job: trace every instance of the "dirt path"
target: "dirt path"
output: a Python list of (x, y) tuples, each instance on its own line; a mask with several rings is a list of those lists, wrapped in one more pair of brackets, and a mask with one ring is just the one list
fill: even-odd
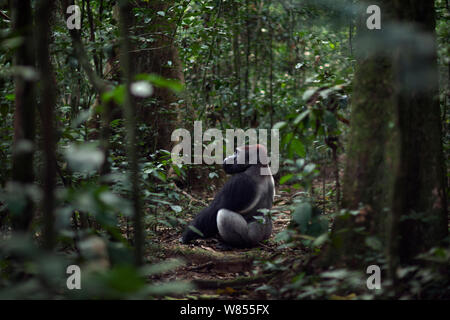
[[(171, 258), (178, 258), (186, 262), (183, 266), (169, 272), (152, 277), (152, 281), (169, 281), (180, 280), (193, 281), (197, 288), (191, 292), (185, 297), (195, 299), (267, 299), (267, 293), (255, 290), (268, 281), (271, 274), (264, 272), (260, 272), (262, 268), (260, 260), (269, 260), (275, 257), (292, 255), (293, 249), (286, 249), (280, 250), (274, 238), (280, 231), (286, 228), (290, 220), (288, 211), (276, 214), (276, 219), (273, 223), (273, 230), (271, 238), (265, 243), (256, 248), (248, 249), (235, 249), (228, 251), (217, 249), (218, 239), (199, 239), (188, 245), (183, 245), (179, 243), (180, 234), (174, 233), (173, 229), (159, 230), (159, 260)], [(284, 200), (277, 203), (285, 204)]]
[[(217, 248), (218, 240), (214, 239), (199, 239), (188, 245), (179, 244), (180, 233), (174, 232), (174, 229), (159, 229), (156, 246), (157, 260), (161, 261), (171, 258), (177, 258), (185, 261), (184, 265), (172, 271), (152, 277), (152, 281), (170, 281), (178, 280), (192, 281), (197, 288), (186, 295), (178, 298), (201, 299), (270, 299), (270, 294), (266, 291), (256, 289), (270, 282), (276, 275), (280, 277), (280, 272), (271, 272), (266, 264), (275, 259), (283, 259), (291, 261), (287, 265), (300, 265), (306, 260), (307, 254), (303, 248), (285, 248), (281, 249), (274, 239), (279, 232), (287, 228), (291, 219), (290, 211), (285, 207), (291, 203), (294, 195), (301, 190), (292, 190), (285, 191), (278, 190), (273, 210), (278, 209), (273, 222), (273, 231), (270, 239), (256, 248), (248, 249), (235, 249), (228, 251), (223, 251)], [(333, 207), (332, 199), (326, 198), (324, 204), (320, 197), (316, 204), (322, 208), (327, 205), (326, 211), (331, 211)], [(326, 182), (327, 190), (332, 189), (334, 185), (333, 180), (329, 178)], [(316, 190), (322, 190), (322, 181), (315, 181), (314, 185)]]

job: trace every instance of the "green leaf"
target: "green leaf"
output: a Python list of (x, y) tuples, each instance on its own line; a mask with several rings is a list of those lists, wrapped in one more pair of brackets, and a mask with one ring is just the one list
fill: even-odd
[(179, 169), (178, 165), (172, 165), (172, 167), (178, 177), (180, 177), (182, 174), (180, 168)]
[(275, 241), (278, 242), (284, 242), (289, 241), (290, 237), (288, 230), (283, 230), (279, 232), (279, 233), (275, 235)]
[(132, 267), (128, 266), (117, 266), (110, 270), (108, 273), (104, 274), (103, 278), (106, 284), (110, 287), (120, 292), (135, 292), (144, 287), (145, 285), (145, 280), (138, 274), (137, 270)]
[(328, 233), (323, 233), (323, 234), (316, 238), (313, 243), (312, 245), (315, 247), (321, 246), (323, 244), (329, 239)]
[(174, 212), (178, 213), (182, 211), (182, 207), (180, 206), (175, 205), (171, 206), (171, 208)]
[(191, 225), (190, 224), (189, 229), (190, 229), (194, 232), (201, 236), (202, 237), (204, 237), (204, 235), (200, 230), (195, 227)]
[(6, 94), (5, 97), (8, 101), (15, 101), (15, 94)]
[(294, 125), (297, 125), (309, 115), (310, 111), (309, 109), (305, 111), (300, 114), (294, 121)]
[(310, 99), (317, 90), (317, 88), (312, 88), (314, 89), (309, 89), (305, 91), (302, 97), (304, 101), (306, 101)]
[(323, 272), (320, 276), (324, 278), (329, 278), (342, 279), (348, 276), (349, 272), (348, 270), (342, 269), (335, 269), (337, 270)]
[(324, 122), (326, 123), (329, 128), (333, 128), (337, 127), (337, 120), (335, 115), (331, 112), (327, 110), (326, 109), (324, 116)]
[(283, 121), (276, 123), (273, 127), (273, 129), (279, 130), (285, 127), (288, 124), (284, 121)]
[(125, 95), (125, 87), (124, 85), (120, 85), (111, 90), (106, 92), (102, 94), (102, 99), (104, 102), (108, 102), (112, 99), (114, 99), (114, 100), (117, 104), (122, 105), (124, 101)]
[(215, 172), (211, 172), (210, 174), (209, 172), (209, 177), (210, 179), (217, 178), (219, 177), (217, 173)]
[(294, 135), (293, 132), (290, 132), (286, 134), (283, 138), (281, 144), (283, 146), (287, 146), (290, 142), (292, 139)]
[(318, 215), (314, 215), (314, 213), (310, 223), (308, 227), (307, 234), (312, 236), (314, 237), (318, 237), (327, 232), (328, 226), (328, 221), (325, 217)]
[(315, 169), (316, 165), (312, 163), (309, 164), (305, 166), (303, 171), (307, 174), (309, 174)]
[(167, 178), (165, 174), (163, 172), (159, 171), (154, 171), (153, 170), (152, 175), (155, 177), (164, 182), (166, 182)]
[(173, 91), (178, 93), (184, 90), (184, 86), (177, 80), (171, 79), (167, 79), (158, 75), (154, 74), (140, 74), (136, 76), (136, 80), (145, 80), (158, 87), (167, 88)]
[(312, 213), (312, 208), (310, 204), (306, 202), (302, 202), (296, 209), (293, 214), (293, 219), (299, 226), (301, 232), (303, 233), (307, 233), (308, 227), (308, 225), (311, 219)]
[(290, 146), (291, 150), (291, 151), (295, 152), (298, 156), (303, 158), (306, 156), (306, 152), (304, 144), (298, 139), (293, 139)]
[(288, 175), (284, 175), (280, 180), (280, 184), (284, 184), (285, 183), (294, 177), (294, 175), (292, 174), (286, 174)]
[(301, 158), (303, 159), (298, 159), (296, 160), (296, 164), (298, 168), (302, 168), (305, 164), (305, 159)]

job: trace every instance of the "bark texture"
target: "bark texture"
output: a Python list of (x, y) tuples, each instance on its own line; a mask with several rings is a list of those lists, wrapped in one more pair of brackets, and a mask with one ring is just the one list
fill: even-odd
[[(33, 183), (34, 179), (33, 168), (33, 162), (35, 131), (35, 113), (36, 107), (35, 86), (36, 76), (31, 75), (35, 70), (34, 45), (32, 23), (32, 10), (30, 0), (13, 0), (11, 6), (14, 33), (22, 37), (22, 42), (15, 52), (14, 63), (17, 69), (17, 73), (15, 77), (15, 99), (13, 157), (12, 166), (12, 177), (13, 181), (21, 185), (22, 191), (24, 190), (26, 185)], [(26, 203), (21, 212), (16, 212), (12, 214), (12, 223), (15, 230), (27, 230), (30, 224), (33, 216), (33, 207), (31, 198), (26, 195)]]
[[(343, 219), (337, 219), (333, 230), (334, 240), (328, 255), (332, 261), (358, 265), (362, 254), (371, 249), (364, 242), (366, 235), (379, 237), (393, 271), (399, 264), (409, 264), (417, 254), (436, 245), (447, 235), (447, 207), (445, 193), (446, 185), (442, 146), (442, 134), (438, 96), (438, 77), (434, 29), (435, 23), (433, 2), (415, 0), (407, 1), (378, 1), (382, 14), (382, 30), (367, 30), (364, 15), (359, 26), (356, 51), (357, 61), (352, 102), (351, 136), (348, 148), (347, 160), (343, 184), (343, 208), (360, 211), (358, 215)], [(364, 227), (364, 232), (357, 232), (359, 227)]]
[(50, 28), (51, 12), (53, 12), (54, 4), (49, 0), (41, 0), (37, 6), (37, 29), (38, 33), (37, 50), (37, 56), (39, 65), (40, 85), (40, 108), (42, 131), (44, 161), (43, 184), (43, 201), (44, 239), (44, 247), (48, 249), (52, 249), (55, 243), (54, 217), (54, 195), (56, 175), (56, 161), (55, 154), (56, 146), (54, 124), (55, 105), (56, 101), (55, 88), (56, 87), (53, 74), (53, 68), (50, 59), (49, 42), (50, 44)]
[[(168, 16), (172, 14), (168, 9), (174, 4), (174, 0), (168, 1), (158, 0), (148, 2), (140, 1), (138, 6), (148, 8), (152, 13), (152, 21), (148, 23), (136, 20), (133, 22), (135, 35), (145, 38), (154, 38), (153, 42), (144, 45), (138, 41), (134, 43), (133, 58), (136, 74), (143, 73), (153, 73), (168, 79), (174, 79), (184, 83), (184, 77), (177, 47), (174, 41), (177, 28), (176, 21), (177, 17), (173, 16), (170, 22)], [(138, 114), (143, 121), (155, 129), (155, 133), (149, 146), (153, 150), (160, 149), (171, 150), (171, 133), (177, 128), (180, 123), (180, 112), (181, 108), (178, 104), (179, 97), (169, 89), (165, 88), (155, 88), (153, 95), (154, 100), (150, 104), (138, 102)], [(159, 12), (165, 12), (164, 16), (157, 14)]]

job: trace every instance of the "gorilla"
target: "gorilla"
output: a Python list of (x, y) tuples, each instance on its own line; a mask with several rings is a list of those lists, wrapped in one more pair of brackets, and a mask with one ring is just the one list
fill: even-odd
[[(270, 237), (272, 230), (272, 222), (270, 218), (257, 210), (262, 209), (272, 209), (275, 192), (274, 180), (268, 165), (267, 149), (262, 145), (258, 144), (248, 146), (238, 147), (233, 155), (225, 159), (223, 163), (224, 171), (231, 176), (209, 206), (201, 211), (182, 235), (181, 242), (185, 244), (197, 238), (207, 238), (219, 235), (224, 248), (234, 247), (241, 248), (247, 248), (256, 246), (262, 241)], [(202, 236), (194, 230), (196, 229), (201, 232)]]

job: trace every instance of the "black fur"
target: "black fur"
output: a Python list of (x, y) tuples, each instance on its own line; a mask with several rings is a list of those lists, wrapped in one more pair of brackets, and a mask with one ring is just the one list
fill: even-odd
[[(228, 209), (232, 213), (224, 211), (221, 215), (223, 218), (221, 226), (221, 233), (228, 239), (228, 244), (237, 247), (254, 245), (262, 239), (270, 236), (271, 228), (272, 224), (270, 219), (265, 217), (265, 225), (255, 225), (256, 221), (255, 216), (261, 216), (264, 214), (258, 212), (259, 209), (265, 208), (269, 209), (272, 207), (274, 192), (273, 179), (271, 175), (261, 175), (261, 170), (264, 165), (260, 162), (260, 155), (267, 157), (266, 149), (259, 145), (237, 148), (235, 155), (225, 159), (223, 166), (225, 171), (232, 175), (219, 192), (211, 204), (197, 215), (191, 224), (203, 234), (202, 236), (188, 227), (183, 234), (181, 241), (186, 244), (192, 240), (202, 237), (207, 238), (217, 235), (219, 231), (217, 219), (218, 211), (222, 209)], [(256, 164), (249, 164), (249, 153), (259, 151)], [(236, 219), (232, 217), (236, 214), (241, 215), (244, 219), (243, 221), (238, 215)]]
[[(218, 233), (217, 222), (216, 222), (218, 210), (225, 208), (236, 212), (246, 208), (250, 204), (252, 199), (256, 196), (256, 184), (251, 177), (244, 173), (231, 175), (231, 177), (215, 197), (212, 203), (206, 208), (201, 211), (195, 218), (191, 224), (203, 233), (204, 237), (207, 238), (214, 236)], [(187, 228), (182, 237), (182, 242), (187, 243), (192, 240), (199, 238), (201, 236), (189, 228)]]

